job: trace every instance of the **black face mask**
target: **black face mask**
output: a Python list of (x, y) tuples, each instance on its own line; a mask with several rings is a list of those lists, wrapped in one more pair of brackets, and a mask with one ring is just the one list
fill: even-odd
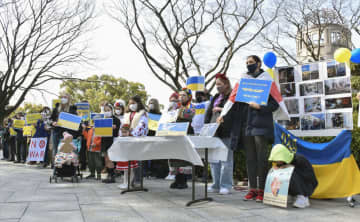
[(247, 65), (248, 73), (250, 74), (254, 74), (257, 68), (257, 63), (255, 63), (253, 64)]
[(203, 97), (202, 96), (198, 96), (197, 98), (196, 96), (196, 101), (199, 103), (203, 102)]

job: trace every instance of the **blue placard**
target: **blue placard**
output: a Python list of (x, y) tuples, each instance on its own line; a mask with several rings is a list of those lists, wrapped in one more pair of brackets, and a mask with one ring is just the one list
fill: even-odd
[(235, 101), (247, 103), (254, 102), (260, 105), (265, 106), (267, 105), (267, 103), (269, 95), (271, 89), (272, 81), (268, 80), (251, 79), (243, 78), (240, 81)]

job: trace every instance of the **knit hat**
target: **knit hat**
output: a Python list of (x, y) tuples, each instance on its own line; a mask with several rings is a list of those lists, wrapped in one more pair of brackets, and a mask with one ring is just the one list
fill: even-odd
[(287, 147), (282, 144), (276, 144), (272, 149), (270, 154), (269, 161), (282, 161), (288, 164), (292, 161), (294, 157), (294, 153), (291, 152)]

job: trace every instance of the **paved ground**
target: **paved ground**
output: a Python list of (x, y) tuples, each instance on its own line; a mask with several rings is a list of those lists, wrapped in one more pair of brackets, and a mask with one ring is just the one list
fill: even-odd
[[(191, 198), (191, 189), (183, 190), (172, 190), (168, 188), (170, 182), (162, 180), (145, 180), (146, 187), (149, 188), (149, 192), (140, 192), (121, 195), (115, 184), (107, 185), (94, 181), (83, 180), (80, 184), (73, 184), (67, 180), (56, 184), (49, 184), (50, 169), (43, 169), (36, 166), (30, 166), (0, 161), (0, 222), (40, 222), (44, 221), (49, 222), (70, 222), (143, 221), (267, 221), (360, 221), (360, 204), (354, 208), (348, 207), (344, 199), (338, 200), (311, 200), (312, 207), (308, 209), (296, 209), (292, 208), (284, 209), (272, 207), (257, 203), (243, 201), (244, 192), (235, 191), (230, 196), (212, 195), (214, 202), (189, 207), (185, 207), (186, 202)], [(202, 185), (197, 185), (198, 190), (202, 191)]]

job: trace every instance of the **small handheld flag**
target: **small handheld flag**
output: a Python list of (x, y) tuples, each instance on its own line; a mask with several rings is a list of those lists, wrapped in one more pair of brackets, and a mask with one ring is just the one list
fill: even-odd
[(111, 137), (113, 136), (113, 132), (112, 128), (113, 124), (113, 119), (111, 118), (108, 118), (104, 119), (95, 119), (94, 122), (95, 136), (102, 137)]
[(158, 128), (158, 124), (161, 117), (161, 115), (157, 114), (148, 113), (148, 126), (149, 130), (151, 130), (156, 131)]
[(204, 91), (205, 87), (205, 77), (203, 76), (193, 76), (188, 78), (186, 84), (188, 89), (190, 89), (194, 91)]

